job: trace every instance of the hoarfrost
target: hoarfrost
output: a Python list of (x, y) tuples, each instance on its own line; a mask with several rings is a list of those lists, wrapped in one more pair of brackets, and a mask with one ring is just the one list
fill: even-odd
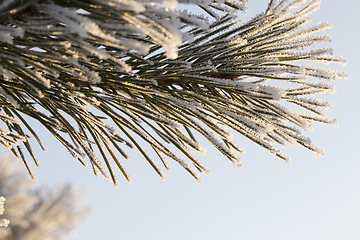
[(10, 103), (16, 108), (19, 108), (20, 106), (19, 102), (7, 93), (1, 88), (0, 89), (0, 96), (2, 96)]
[[(4, 203), (6, 199), (2, 196), (0, 196), (0, 214), (1, 216), (4, 212)], [(6, 219), (0, 219), (0, 227), (7, 227), (9, 225), (10, 221)]]

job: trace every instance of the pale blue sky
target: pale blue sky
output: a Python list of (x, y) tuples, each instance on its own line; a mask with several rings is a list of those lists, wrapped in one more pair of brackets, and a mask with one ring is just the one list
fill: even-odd
[[(136, 152), (131, 153), (132, 160), (126, 163), (127, 168), (132, 176), (133, 184), (129, 184), (118, 174), (120, 181), (120, 189), (115, 189), (112, 184), (93, 176), (90, 168), (85, 169), (69, 155), (67, 151), (47, 133), (41, 133), (49, 150), (46, 154), (37, 150), (43, 168), (36, 171), (40, 183), (49, 185), (66, 182), (82, 186), (91, 186), (88, 205), (94, 210), (87, 224), (79, 226), (77, 240), (105, 239), (110, 240), (144, 240), (148, 239), (165, 240), (203, 239), (212, 240), (224, 239), (231, 240), (243, 239), (248, 240), (301, 240), (360, 240), (360, 160), (358, 135), (360, 134), (360, 108), (358, 102), (360, 87), (360, 52), (358, 43), (360, 38), (358, 19), (360, 6), (360, 0), (323, 0), (321, 9), (312, 15), (313, 23), (327, 21), (335, 26), (325, 33), (333, 36), (333, 41), (327, 45), (335, 48), (335, 53), (345, 57), (350, 61), (347, 66), (333, 64), (323, 67), (346, 71), (351, 77), (336, 84), (337, 94), (318, 95), (318, 98), (329, 101), (334, 105), (334, 109), (328, 112), (330, 116), (339, 120), (339, 128), (318, 124), (315, 132), (305, 134), (325, 149), (326, 156), (318, 159), (311, 153), (300, 147), (284, 149), (293, 162), (290, 166), (241, 136), (236, 136), (238, 145), (245, 149), (243, 169), (239, 171), (216, 150), (204, 142), (209, 152), (201, 160), (213, 172), (208, 176), (203, 176), (204, 185), (199, 186), (178, 164), (172, 164), (173, 171), (167, 174), (167, 178), (164, 182), (159, 178), (145, 160)], [(264, 10), (267, 5), (268, 0), (249, 0), (250, 11), (242, 15), (244, 20)], [(5, 149), (0, 149), (1, 154), (5, 153)]]

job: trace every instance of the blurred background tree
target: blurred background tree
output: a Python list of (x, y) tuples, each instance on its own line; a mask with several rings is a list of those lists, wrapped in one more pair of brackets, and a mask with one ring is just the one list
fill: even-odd
[(11, 222), (8, 226), (0, 228), (0, 240), (23, 240), (27, 239), (46, 240), (57, 240), (66, 239), (67, 236), (75, 233), (75, 229), (77, 225), (85, 221), (89, 213), (89, 209), (80, 206), (84, 200), (83, 192), (76, 189), (69, 185), (59, 185), (49, 190), (44, 187), (37, 186), (36, 182), (32, 181), (22, 167), (19, 167), (19, 163), (8, 157), (3, 157), (0, 161), (0, 196), (7, 198), (4, 205), (5, 209), (2, 216)]

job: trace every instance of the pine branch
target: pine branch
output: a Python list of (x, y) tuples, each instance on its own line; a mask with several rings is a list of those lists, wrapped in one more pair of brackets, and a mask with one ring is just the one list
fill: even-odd
[[(36, 164), (41, 166), (30, 146), (30, 133), (43, 148), (40, 138), (26, 121), (27, 117), (36, 119), (63, 144), (73, 157), (86, 166), (84, 155), (88, 157), (95, 174), (100, 174), (118, 185), (112, 163), (116, 164), (127, 181), (131, 182), (130, 176), (113, 149), (128, 160), (128, 156), (122, 147), (138, 149), (159, 176), (165, 178), (162, 170), (144, 149), (139, 139), (149, 145), (159, 157), (166, 170), (170, 170), (166, 157), (178, 163), (196, 179), (202, 182), (196, 172), (209, 173), (208, 169), (193, 156), (192, 151), (205, 152), (192, 132), (197, 132), (205, 138), (236, 166), (241, 168), (243, 150), (232, 141), (232, 132), (236, 131), (290, 164), (290, 159), (275, 146), (301, 145), (320, 156), (324, 153), (301, 132), (314, 127), (314, 121), (336, 126), (336, 121), (328, 118), (325, 112), (332, 104), (311, 98), (317, 93), (334, 92), (334, 87), (321, 80), (335, 81), (348, 77), (345, 73), (299, 65), (299, 61), (347, 63), (341, 56), (333, 56), (333, 49), (303, 50), (314, 48), (314, 43), (330, 41), (331, 37), (317, 34), (331, 27), (328, 23), (321, 23), (311, 27), (305, 27), (310, 21), (309, 15), (319, 7), (320, 1), (312, 1), (298, 10), (302, 1), (290, 3), (270, 1), (267, 11), (242, 24), (234, 13), (245, 11), (245, 1), (223, 3), (196, 1), (190, 2), (199, 5), (213, 20), (209, 22), (205, 17), (177, 11), (168, 1), (157, 4), (134, 0), (124, 3), (79, 0), (70, 2), (59, 0), (51, 2), (26, 2), (29, 6), (11, 15), (12, 9), (19, 9), (19, 1), (9, 1), (12, 5), (1, 10), (0, 41), (0, 118), (8, 129), (1, 129), (0, 143), (22, 159), (29, 171), (33, 175), (19, 144), (24, 144)], [(295, 112), (282, 106), (284, 101), (302, 107), (305, 112)], [(167, 145), (171, 145), (187, 159), (189, 163), (173, 152)], [(104, 123), (104, 119), (111, 119), (117, 130)]]

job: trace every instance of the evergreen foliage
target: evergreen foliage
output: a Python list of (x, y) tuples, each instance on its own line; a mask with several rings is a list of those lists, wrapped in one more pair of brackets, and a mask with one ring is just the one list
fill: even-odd
[[(347, 77), (346, 73), (300, 65), (307, 61), (326, 63), (332, 62), (346, 64), (346, 60), (339, 56), (333, 56), (331, 47), (312, 50), (316, 42), (330, 42), (331, 36), (316, 34), (331, 27), (327, 22), (308, 27), (304, 26), (312, 21), (308, 16), (319, 8), (320, 1), (296, 0), (292, 2), (271, 0), (266, 10), (245, 23), (237, 19), (238, 13), (247, 11), (245, 0), (195, 0), (185, 1), (167, 0), (151, 2), (146, 0), (104, 1), (96, 0), (54, 1), (32, 0), (5, 0), (0, 5), (0, 117), (5, 127), (0, 129), (0, 143), (24, 162), (31, 176), (35, 177), (20, 147), (22, 143), (38, 167), (41, 167), (30, 145), (30, 134), (45, 149), (37, 133), (27, 121), (30, 117), (40, 122), (82, 165), (87, 166), (84, 156), (88, 158), (95, 174), (103, 176), (117, 185), (118, 181), (113, 167), (114, 163), (127, 180), (132, 181), (116, 151), (125, 159), (129, 158), (124, 148), (138, 149), (160, 177), (165, 178), (163, 171), (144, 149), (142, 141), (149, 145), (158, 156), (165, 169), (171, 170), (167, 158), (175, 161), (200, 182), (197, 172), (209, 173), (208, 169), (192, 154), (192, 150), (205, 153), (194, 133), (200, 134), (237, 167), (241, 167), (243, 150), (232, 141), (232, 132), (237, 132), (289, 163), (291, 159), (274, 146), (300, 145), (320, 156), (324, 151), (302, 134), (304, 130), (314, 130), (314, 122), (336, 125), (336, 121), (327, 117), (325, 110), (331, 108), (331, 104), (314, 98), (316, 94), (335, 91), (334, 86), (324, 81), (336, 81)], [(177, 3), (199, 6), (206, 16), (176, 10)], [(285, 107), (288, 103), (301, 107), (304, 111), (294, 111)], [(112, 124), (107, 124), (106, 119), (112, 120)], [(174, 147), (180, 154), (173, 152)]]

